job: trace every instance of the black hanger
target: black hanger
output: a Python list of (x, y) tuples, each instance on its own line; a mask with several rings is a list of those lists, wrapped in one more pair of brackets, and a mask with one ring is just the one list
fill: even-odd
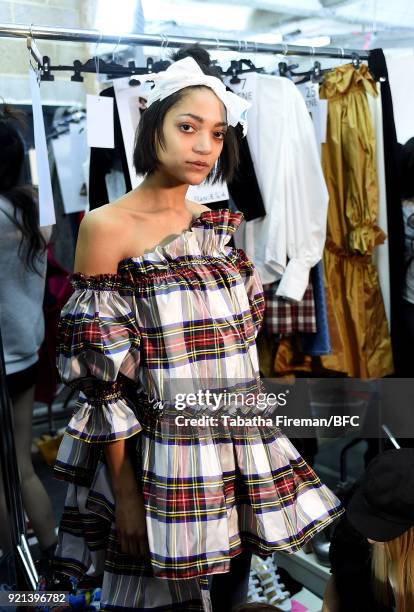
[[(230, 83), (232, 84), (236, 84), (240, 83), (239, 75), (245, 73), (249, 73), (253, 71), (260, 73), (264, 72), (264, 68), (257, 68), (250, 59), (242, 58), (239, 60), (232, 60), (230, 66), (227, 71), (223, 71), (220, 67), (215, 64), (215, 69), (220, 70), (220, 74), (226, 76), (231, 76)], [(247, 69), (243, 69), (243, 65), (247, 65)]]
[(79, 60), (74, 60), (72, 66), (61, 65), (57, 66), (51, 66), (51, 62), (49, 56), (43, 56), (44, 67), (41, 74), (41, 80), (48, 81), (54, 81), (54, 76), (51, 71), (63, 71), (72, 72), (71, 81), (78, 82), (83, 82), (83, 78), (82, 73), (97, 73), (107, 75), (108, 79), (118, 78), (124, 76), (128, 76), (144, 74), (149, 74), (166, 69), (171, 63), (167, 61), (161, 61), (153, 62), (153, 58), (148, 58), (146, 67), (136, 67), (134, 61), (129, 61), (127, 67), (120, 65), (113, 61), (106, 61), (100, 58), (92, 58), (83, 63)]
[(228, 75), (232, 75), (230, 81), (231, 84), (239, 84), (241, 81), (238, 76), (242, 69), (242, 67), (241, 63), (237, 60), (232, 60), (229, 68), (226, 73)]
[(359, 69), (361, 63), (361, 59), (358, 54), (359, 53), (353, 52), (352, 55), (352, 63), (355, 69)]
[(288, 66), (284, 63), (279, 63), (279, 71), (282, 65), (282, 71), (280, 71), (280, 75), (283, 76), (297, 77), (299, 76), (304, 78), (298, 80), (294, 80), (295, 84), (301, 84), (310, 81), (314, 83), (322, 83), (324, 78), (323, 74), (332, 70), (330, 68), (326, 69), (322, 69), (320, 61), (315, 61), (313, 66), (310, 70), (302, 72), (293, 72), (294, 68), (298, 67), (298, 64)]
[(285, 77), (290, 77), (293, 75), (292, 70), (297, 68), (300, 65), (296, 64), (293, 64), (289, 65), (285, 62), (279, 62), (278, 65), (279, 71), (279, 75)]
[(321, 63), (319, 61), (315, 61), (312, 71), (311, 79), (313, 83), (317, 83), (321, 84), (323, 82), (324, 78), (324, 72), (327, 72), (327, 70), (324, 71), (321, 67)]
[[(133, 64), (135, 70), (134, 74), (149, 74), (161, 72), (166, 70), (172, 63), (166, 60), (161, 60), (154, 62), (150, 56), (147, 60), (147, 64), (146, 68), (135, 68), (135, 62), (129, 62), (129, 65)], [(138, 86), (142, 83), (137, 79), (132, 77), (129, 82), (129, 86)], [(146, 82), (151, 82), (150, 80), (146, 80)]]
[(54, 77), (51, 73), (50, 70), (50, 58), (47, 56), (43, 56), (43, 67), (41, 73), (41, 80), (48, 81), (54, 81)]

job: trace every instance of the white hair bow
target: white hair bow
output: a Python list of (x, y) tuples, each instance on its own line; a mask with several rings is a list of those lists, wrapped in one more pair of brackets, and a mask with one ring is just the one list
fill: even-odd
[(147, 108), (154, 102), (158, 100), (162, 100), (172, 94), (186, 87), (197, 85), (204, 85), (212, 89), (225, 106), (227, 111), (227, 121), (229, 125), (234, 126), (240, 123), (243, 129), (243, 136), (247, 135), (247, 110), (251, 107), (251, 103), (243, 99), (237, 95), (226, 90), (226, 86), (219, 78), (204, 74), (197, 62), (191, 57), (187, 57), (172, 64), (163, 72), (157, 73), (151, 76), (155, 83), (153, 89), (149, 92), (147, 100)]

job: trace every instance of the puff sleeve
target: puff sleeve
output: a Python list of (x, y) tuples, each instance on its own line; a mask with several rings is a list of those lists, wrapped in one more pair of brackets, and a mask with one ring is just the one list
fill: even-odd
[(74, 274), (72, 284), (76, 288), (62, 309), (58, 325), (58, 336), (56, 360), (57, 368), (62, 382), (80, 391), (75, 410), (65, 432), (85, 442), (107, 442), (130, 437), (142, 429), (135, 413), (133, 405), (124, 392), (127, 379), (138, 380), (137, 373), (140, 361), (140, 348), (141, 340), (134, 310), (135, 299), (133, 293), (126, 291), (120, 291), (96, 277), (84, 277), (80, 274)]
[(256, 338), (262, 326), (265, 308), (265, 297), (262, 283), (257, 269), (242, 249), (233, 249), (237, 255), (237, 267), (243, 280), (249, 302), (250, 310), (255, 330), (254, 338)]

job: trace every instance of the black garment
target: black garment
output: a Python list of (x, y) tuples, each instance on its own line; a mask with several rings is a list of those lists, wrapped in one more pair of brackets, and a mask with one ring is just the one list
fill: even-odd
[(39, 360), (32, 365), (28, 367), (23, 370), (10, 374), (6, 376), (6, 384), (9, 396), (12, 399), (17, 395), (31, 388), (37, 381)]
[(412, 359), (412, 355), (407, 354), (404, 339), (402, 303), (402, 295), (404, 279), (404, 229), (401, 202), (401, 183), (399, 169), (399, 148), (397, 140), (394, 119), (392, 99), (385, 56), (382, 49), (370, 50), (369, 63), (369, 69), (377, 81), (382, 78), (381, 85), (384, 153), (387, 207), (388, 237), (390, 273), (391, 323), (391, 337), (395, 370), (395, 376), (405, 376), (405, 365), (408, 359)]
[[(414, 347), (414, 304), (405, 300), (403, 302), (405, 328), (407, 336), (412, 347)], [(414, 376), (414, 358), (411, 361), (411, 366), (413, 371), (411, 376)]]
[(246, 221), (248, 221), (262, 217), (266, 215), (266, 211), (264, 205), (247, 140), (247, 138), (243, 138), (240, 126), (237, 126), (237, 130), (239, 146), (239, 165), (232, 181), (228, 183), (228, 190), (238, 210), (243, 213)]
[(331, 566), (331, 571), (335, 578), (335, 584), (339, 599), (341, 612), (393, 612), (393, 606), (382, 606), (374, 597), (371, 566), (371, 546), (366, 539), (354, 529), (344, 514), (339, 520), (332, 535), (329, 555)]
[(100, 93), (100, 96), (110, 97), (114, 97), (114, 149), (92, 147), (90, 157), (89, 182), (89, 197), (90, 211), (110, 202), (105, 180), (105, 176), (115, 168), (120, 168), (124, 176), (126, 188), (126, 193), (132, 190), (132, 188), (122, 134), (121, 126), (115, 96), (114, 88), (110, 87)]
[(213, 612), (228, 612), (240, 604), (246, 603), (248, 592), (249, 579), (252, 553), (247, 550), (243, 550), (240, 554), (232, 558), (230, 562), (230, 571), (223, 574), (214, 574), (209, 576), (209, 582), (210, 594)]

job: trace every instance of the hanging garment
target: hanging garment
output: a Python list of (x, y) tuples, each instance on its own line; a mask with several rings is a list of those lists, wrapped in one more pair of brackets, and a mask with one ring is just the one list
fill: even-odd
[(317, 329), (315, 334), (305, 333), (301, 334), (301, 342), (302, 348), (305, 354), (313, 356), (319, 356), (325, 354), (330, 354), (332, 351), (327, 314), (323, 267), (322, 260), (311, 270), (311, 277), (314, 293), (316, 317), (316, 327)]
[[(382, 108), (381, 82), (376, 83), (378, 97), (368, 96), (367, 97), (375, 131), (376, 145), (376, 165), (378, 180), (379, 197), (378, 214), (378, 222), (384, 233), (388, 236), (387, 202), (386, 195), (385, 169), (384, 148)], [(374, 262), (377, 267), (388, 325), (389, 332), (391, 330), (390, 279), (389, 256), (389, 249), (388, 238), (387, 236), (384, 243), (378, 245), (374, 252)]]
[[(311, 274), (311, 278), (314, 290), (314, 295), (316, 314), (317, 334), (301, 334), (300, 343), (305, 354), (315, 356), (332, 353), (327, 315), (323, 267), (322, 260), (317, 265), (312, 268)], [(320, 99), (319, 92), (319, 84), (310, 82), (296, 85), (304, 99), (306, 106), (311, 116), (314, 127), (316, 140), (320, 157), (322, 152), (322, 143), (326, 142), (327, 115), (328, 109), (328, 100)]]
[(369, 61), (368, 59), (370, 73), (374, 75), (376, 80), (381, 80), (381, 90), (385, 167), (388, 231), (389, 260), (390, 274), (391, 337), (396, 376), (403, 375), (407, 360), (412, 358), (412, 351), (406, 352), (404, 348), (405, 344), (405, 334), (403, 322), (402, 294), (404, 281), (404, 227), (401, 206), (401, 187), (399, 169), (399, 151), (394, 120), (393, 104), (384, 52), (380, 49), (370, 50)]
[(322, 171), (312, 122), (302, 96), (292, 81), (285, 78), (252, 73), (242, 75), (240, 84), (231, 86), (235, 93), (251, 101), (253, 106), (249, 110), (249, 129), (247, 135), (254, 166), (266, 209), (266, 217), (245, 223), (245, 253), (256, 265), (263, 283), (267, 284), (281, 279), (277, 292), (279, 296), (297, 301), (301, 300), (308, 285), (310, 269), (321, 259), (325, 240), (328, 194)]
[(239, 164), (234, 177), (231, 182), (228, 182), (228, 190), (230, 195), (238, 210), (243, 213), (245, 222), (263, 217), (267, 214), (264, 205), (253, 163), (247, 138), (242, 137), (242, 131), (238, 125), (236, 131), (238, 136), (239, 156)]
[(69, 272), (60, 265), (55, 259), (53, 255), (53, 250), (50, 243), (47, 248), (47, 264), (43, 307), (45, 327), (45, 334), (43, 342), (39, 350), (39, 371), (36, 384), (35, 393), (35, 401), (51, 405), (55, 397), (59, 382), (58, 377), (58, 373), (55, 366), (55, 361), (57, 338), (57, 326), (61, 310), (73, 291), (73, 289), (68, 279)]
[(329, 294), (332, 307), (328, 312), (333, 354), (320, 357), (324, 368), (344, 373), (351, 377), (374, 378), (391, 374), (393, 370), (391, 344), (377, 272), (372, 259), (374, 248), (384, 241), (385, 235), (377, 225), (378, 205), (378, 187), (375, 151), (375, 135), (367, 100), (367, 94), (377, 96), (375, 84), (365, 64), (356, 70), (351, 63), (340, 67), (327, 74), (321, 87), (320, 96), (329, 100), (327, 136), (327, 142), (322, 145), (322, 163), (329, 191), (328, 225), (324, 262), (326, 289)]
[[(118, 273), (87, 276), (77, 273), (71, 277), (75, 291), (61, 312), (57, 365), (62, 381), (81, 390), (76, 410), (65, 431), (54, 470), (56, 477), (70, 481), (56, 551), (56, 569), (77, 579), (88, 572), (103, 575), (102, 603), (109, 609), (208, 610), (199, 601), (196, 587), (206, 575), (228, 571), (231, 558), (246, 549), (266, 556), (277, 550), (295, 551), (343, 512), (338, 500), (320, 480), (277, 427), (253, 425), (247, 428), (204, 426), (180, 428), (170, 416), (176, 416), (171, 390), (189, 385), (192, 390), (210, 389), (212, 379), (229, 391), (233, 386), (261, 390), (255, 339), (262, 325), (264, 304), (263, 289), (257, 270), (243, 252), (226, 246), (244, 215), (223, 210), (202, 212), (180, 236), (148, 253), (119, 262)], [(121, 552), (117, 537), (112, 486), (103, 451), (103, 443), (127, 437), (139, 486), (143, 491), (151, 559), (149, 564)], [(162, 410), (157, 413), (157, 401), (162, 402)]]
[(106, 178), (113, 171), (122, 171), (125, 183), (125, 191), (117, 195), (120, 197), (132, 189), (129, 173), (127, 160), (122, 135), (120, 120), (113, 86), (100, 92), (99, 96), (110, 97), (114, 99), (114, 149), (91, 147), (89, 174), (89, 204), (90, 210), (92, 210), (106, 204), (110, 201), (107, 187)]
[(303, 299), (299, 302), (294, 302), (281, 298), (277, 294), (277, 290), (280, 280), (273, 283), (263, 285), (265, 300), (265, 309), (264, 324), (269, 335), (291, 335), (298, 332), (303, 332), (314, 333), (317, 331), (316, 324), (316, 315), (313, 288), (311, 283), (307, 286)]

